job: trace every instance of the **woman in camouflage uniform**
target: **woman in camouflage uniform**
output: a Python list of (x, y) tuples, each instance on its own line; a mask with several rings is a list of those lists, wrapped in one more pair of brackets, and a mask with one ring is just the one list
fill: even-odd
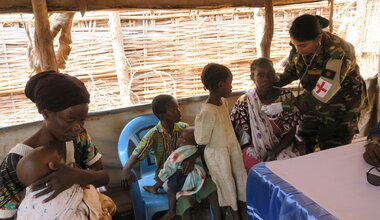
[(360, 75), (359, 68), (356, 62), (355, 51), (352, 45), (339, 37), (330, 33), (322, 31), (322, 28), (327, 27), (329, 23), (328, 20), (319, 16), (305, 14), (296, 18), (293, 22), (289, 31), (290, 35), (290, 44), (292, 47), (285, 68), (284, 73), (280, 75), (280, 80), (275, 84), (278, 86), (283, 86), (299, 79), (304, 89), (303, 93), (296, 98), (296, 104), (303, 114), (304, 121), (300, 124), (299, 131), (299, 135), (304, 139), (308, 153), (313, 152), (316, 145), (322, 150), (350, 143), (354, 134), (358, 132), (357, 123), (360, 110), (365, 106), (366, 94), (365, 83)]

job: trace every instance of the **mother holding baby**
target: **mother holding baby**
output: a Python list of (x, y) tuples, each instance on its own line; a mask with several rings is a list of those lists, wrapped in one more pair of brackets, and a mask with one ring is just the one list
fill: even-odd
[[(67, 163), (71, 158), (76, 164), (78, 168), (74, 168), (64, 163), (51, 165), (51, 173), (39, 179), (29, 186), (31, 191), (35, 192), (34, 199), (42, 199), (46, 202), (50, 201), (57, 197), (60, 193), (68, 189), (75, 184), (83, 186), (91, 184), (97, 187), (105, 185), (109, 182), (109, 177), (107, 171), (103, 169), (101, 156), (84, 127), (84, 122), (88, 113), (90, 100), (90, 96), (84, 84), (76, 78), (66, 74), (58, 73), (54, 71), (48, 71), (37, 74), (30, 78), (25, 87), (25, 94), (30, 100), (36, 104), (38, 111), (43, 117), (42, 123), (38, 130), (32, 135), (11, 149), (3, 161), (0, 166), (0, 219), (14, 219), (19, 208), (27, 183), (21, 181), (20, 175), (37, 175), (32, 173), (28, 173), (16, 172), (16, 168), (22, 158), (36, 151), (35, 149), (42, 146), (57, 150)], [(69, 150), (72, 152), (72, 158), (67, 157)], [(70, 202), (64, 202), (60, 208), (66, 206)]]

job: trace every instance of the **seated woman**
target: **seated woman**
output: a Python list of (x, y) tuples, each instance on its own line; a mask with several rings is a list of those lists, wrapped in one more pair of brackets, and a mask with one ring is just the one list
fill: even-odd
[(253, 88), (237, 100), (231, 112), (231, 118), (233, 126), (243, 152), (243, 159), (247, 173), (252, 166), (261, 161), (268, 161), (278, 159), (284, 159), (294, 157), (300, 155), (299, 151), (294, 147), (293, 142), (296, 131), (296, 127), (299, 123), (302, 117), (298, 110), (292, 103), (294, 98), (291, 91), (273, 86), (275, 79), (275, 72), (272, 62), (265, 58), (260, 58), (255, 60), (251, 64), (251, 78), (254, 84)]
[(380, 166), (380, 123), (378, 123), (376, 127), (372, 128), (369, 132), (367, 139), (367, 143), (365, 146), (365, 151), (363, 155), (364, 160), (369, 164), (375, 166)]
[[(76, 184), (65, 190), (53, 199), (45, 203), (43, 200), (47, 198), (49, 194), (36, 198), (33, 197), (41, 191), (31, 191), (30, 187), (26, 188), (25, 196), (21, 203), (17, 212), (17, 219), (23, 220), (60, 219), (83, 219), (81, 220), (96, 219), (111, 220), (113, 215), (116, 210), (116, 206), (110, 198), (100, 193), (91, 185), (81, 187), (80, 185)], [(19, 162), (16, 169), (17, 176), (24, 185), (29, 186), (36, 181), (51, 173), (56, 164), (65, 164), (65, 157), (68, 165), (75, 166), (74, 151), (73, 145), (69, 145), (66, 149), (66, 158), (63, 151), (58, 148), (41, 146), (36, 148), (29, 154), (23, 157)]]
[(48, 195), (43, 202), (48, 202), (56, 197), (61, 193), (75, 184), (84, 186), (85, 185), (91, 184), (97, 187), (106, 185), (109, 181), (108, 173), (103, 168), (101, 156), (84, 127), (84, 122), (88, 113), (90, 100), (90, 96), (84, 84), (76, 78), (66, 74), (63, 74), (52, 71), (48, 71), (37, 74), (30, 78), (25, 87), (25, 94), (30, 100), (36, 104), (39, 113), (41, 113), (44, 119), (40, 127), (36, 132), (21, 143), (12, 148), (5, 158), (0, 167), (0, 188), (1, 192), (0, 201), (0, 219), (13, 219), (18, 209), (21, 199), (21, 195), (26, 187), (18, 178), (16, 174), (16, 168), (21, 158), (29, 154), (38, 147), (43, 146), (59, 149), (63, 152), (66, 152), (66, 146), (70, 145), (74, 145), (74, 153), (75, 163), (79, 165), (80, 169), (71, 167), (65, 164), (54, 164), (50, 174), (39, 179), (30, 186), (31, 191), (40, 191), (34, 196), (37, 198), (41, 196)]

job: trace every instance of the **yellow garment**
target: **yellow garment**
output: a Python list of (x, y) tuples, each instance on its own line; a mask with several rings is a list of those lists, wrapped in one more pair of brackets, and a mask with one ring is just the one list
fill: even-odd
[(237, 200), (245, 202), (246, 200), (246, 186), (247, 174), (243, 162), (242, 154), (239, 143), (235, 135), (230, 119), (226, 100), (223, 99), (223, 105), (219, 106), (207, 103), (203, 105), (200, 113), (196, 116), (195, 123), (195, 136), (196, 142), (200, 145), (206, 145), (204, 152), (204, 157), (212, 179), (217, 187), (218, 198), (220, 206), (231, 206), (233, 210), (237, 210)]
[(92, 220), (112, 220), (112, 215), (115, 214), (116, 210), (116, 206), (112, 199), (109, 197), (97, 191), (93, 185), (89, 185), (81, 188), (83, 188), (83, 199), (84, 203), (88, 206), (90, 212), (89, 215), (89, 219)]

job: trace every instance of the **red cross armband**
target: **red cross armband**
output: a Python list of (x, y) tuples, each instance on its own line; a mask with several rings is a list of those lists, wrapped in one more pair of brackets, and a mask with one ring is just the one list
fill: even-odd
[(339, 59), (330, 59), (327, 63), (325, 68), (322, 72), (320, 77), (317, 82), (315, 87), (312, 92), (313, 97), (320, 101), (324, 103), (326, 103), (338, 92), (341, 87), (340, 76), (341, 69), (343, 61)]

